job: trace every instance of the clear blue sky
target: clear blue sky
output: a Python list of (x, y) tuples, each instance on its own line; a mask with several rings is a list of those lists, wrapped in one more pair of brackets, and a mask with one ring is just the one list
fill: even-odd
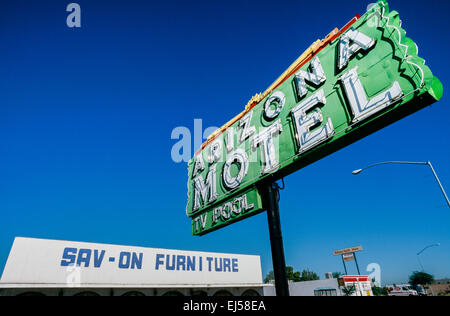
[[(171, 161), (171, 130), (180, 125), (193, 129), (194, 119), (201, 118), (204, 126), (220, 126), (241, 111), (251, 96), (266, 89), (313, 41), (326, 35), (335, 27), (342, 27), (357, 13), (364, 14), (368, 2), (360, 1), (107, 1), (78, 0), (82, 10), (82, 28), (73, 30), (66, 26), (66, 6), (70, 1), (11, 1), (0, 3), (0, 271), (4, 267), (14, 236), (20, 236), (205, 251), (260, 254), (264, 276), (272, 267), (267, 219), (264, 213), (203, 237), (191, 237), (191, 221), (185, 216), (187, 165)], [(439, 278), (450, 277), (450, 211), (429, 169), (421, 166), (386, 166), (373, 169), (358, 177), (351, 176), (351, 171), (372, 163), (389, 160), (432, 161), (444, 185), (450, 191), (450, 105), (445, 90), (443, 100), (288, 177), (280, 204), (286, 261), (297, 270), (308, 268), (320, 274), (343, 270), (340, 258), (332, 256), (332, 250), (358, 245), (365, 247), (358, 257), (362, 271), (372, 261), (381, 264), (383, 283), (405, 281), (411, 272), (419, 269), (416, 253), (429, 244), (440, 242), (441, 246), (427, 250), (422, 256), (425, 269)], [(391, 8), (399, 11), (406, 30), (419, 46), (419, 53), (448, 89), (450, 80), (449, 40), (450, 2), (440, 0), (418, 1), (390, 0)], [(317, 190), (327, 182), (327, 193)], [(349, 272), (357, 273), (353, 265)]]

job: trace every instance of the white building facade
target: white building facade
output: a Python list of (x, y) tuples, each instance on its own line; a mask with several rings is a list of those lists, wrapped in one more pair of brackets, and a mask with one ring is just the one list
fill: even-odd
[(0, 296), (35, 295), (70, 296), (78, 295), (127, 296), (259, 296), (264, 295), (260, 256), (199, 252), (125, 246), (27, 238), (16, 237), (0, 280)]

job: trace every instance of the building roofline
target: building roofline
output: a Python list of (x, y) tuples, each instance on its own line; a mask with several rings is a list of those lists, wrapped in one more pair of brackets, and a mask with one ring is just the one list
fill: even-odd
[(266, 284), (258, 283), (242, 283), (238, 284), (234, 283), (226, 284), (172, 284), (120, 284), (116, 283), (106, 284), (91, 283), (75, 284), (47, 283), (0, 283), (0, 289), (29, 289), (52, 288), (80, 289), (93, 288), (122, 288), (126, 289), (130, 288), (141, 289), (149, 288), (147, 289), (160, 288), (245, 288), (264, 287)]

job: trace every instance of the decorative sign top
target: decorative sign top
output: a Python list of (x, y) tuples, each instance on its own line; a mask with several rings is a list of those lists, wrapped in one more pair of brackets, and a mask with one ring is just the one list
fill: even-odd
[(387, 1), (380, 1), (361, 17), (356, 17), (340, 31), (334, 30), (325, 40), (316, 43), (279, 78), (274, 85), (243, 112), (214, 134), (188, 164), (189, 169), (187, 215), (192, 218), (192, 230), (194, 235), (201, 235), (263, 211), (261, 199), (257, 186), (264, 180), (272, 182), (306, 166), (384, 127), (437, 101), (442, 97), (443, 89), (442, 85), (425, 64), (424, 60), (417, 56), (418, 48), (412, 40), (406, 37), (397, 11), (389, 12)]

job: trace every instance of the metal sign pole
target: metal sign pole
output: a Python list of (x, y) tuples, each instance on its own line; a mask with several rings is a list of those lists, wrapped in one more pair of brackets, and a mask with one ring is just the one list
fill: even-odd
[(261, 192), (267, 213), (270, 237), (275, 284), (276, 294), (278, 296), (289, 296), (289, 288), (287, 276), (281, 228), (278, 199), (278, 186), (274, 183), (261, 185)]
[(341, 256), (344, 267), (345, 273), (345, 275), (349, 275), (348, 274), (344, 258), (344, 257), (343, 253)]
[(357, 269), (358, 273), (358, 275), (361, 275), (358, 263), (356, 256), (355, 252), (354, 254), (353, 252), (355, 262), (356, 264)]

